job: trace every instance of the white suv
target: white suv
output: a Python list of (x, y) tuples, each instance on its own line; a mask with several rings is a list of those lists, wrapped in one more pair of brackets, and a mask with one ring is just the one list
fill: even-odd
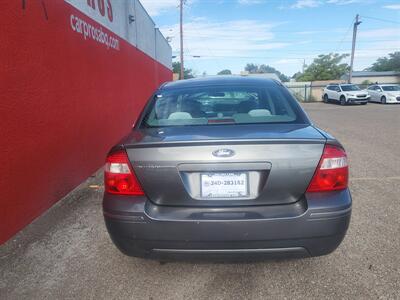
[(366, 90), (361, 90), (357, 85), (351, 84), (328, 84), (324, 89), (323, 96), (323, 100), (326, 104), (331, 100), (338, 101), (342, 105), (353, 103), (358, 104), (363, 104), (363, 105), (367, 104), (370, 97)]
[(378, 84), (368, 87), (368, 92), (371, 96), (370, 101), (373, 102), (379, 102), (383, 104), (390, 103), (400, 103), (400, 85), (392, 84)]

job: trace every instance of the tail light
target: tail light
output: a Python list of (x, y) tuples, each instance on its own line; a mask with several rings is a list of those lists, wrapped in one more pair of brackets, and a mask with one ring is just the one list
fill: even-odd
[(348, 186), (348, 180), (349, 174), (348, 167), (347, 156), (345, 152), (342, 148), (335, 146), (329, 145), (325, 145), (325, 147), (321, 158), (316, 171), (308, 187), (307, 192), (321, 192), (339, 190), (346, 189)]
[(104, 174), (105, 186), (105, 191), (112, 194), (129, 195), (134, 195), (139, 196), (144, 194), (143, 190), (132, 169), (127, 155), (125, 151), (121, 150), (113, 153), (108, 156), (106, 160), (105, 170)]

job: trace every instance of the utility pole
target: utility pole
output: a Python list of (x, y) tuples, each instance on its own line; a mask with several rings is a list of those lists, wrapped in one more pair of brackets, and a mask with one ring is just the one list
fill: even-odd
[(183, 44), (183, 7), (185, 0), (180, 0), (180, 78), (181, 80), (184, 79), (184, 61)]
[(359, 16), (357, 13), (353, 27), (353, 32), (352, 47), (351, 58), (349, 76), (348, 83), (351, 83), (352, 79), (353, 67), (355, 50), (356, 42), (357, 30), (358, 26), (363, 22), (359, 21)]

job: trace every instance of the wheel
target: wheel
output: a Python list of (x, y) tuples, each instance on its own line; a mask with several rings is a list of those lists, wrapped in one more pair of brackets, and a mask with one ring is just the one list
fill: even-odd
[(360, 104), (365, 105), (369, 102), (364, 102)]
[(340, 99), (340, 105), (344, 106), (345, 104), (346, 106), (346, 100), (345, 96), (341, 96)]
[(328, 103), (329, 101), (328, 95), (326, 93), (323, 97), (323, 101), (324, 103)]
[(386, 104), (386, 97), (384, 96), (381, 97), (381, 102), (382, 104)]

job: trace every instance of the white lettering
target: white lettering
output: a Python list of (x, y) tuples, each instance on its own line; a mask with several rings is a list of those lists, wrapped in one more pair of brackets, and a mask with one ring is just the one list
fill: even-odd
[(72, 30), (82, 35), (83, 35), (84, 40), (91, 39), (105, 45), (108, 49), (113, 48), (111, 49), (119, 50), (119, 40), (115, 37), (104, 32), (101, 26), (96, 27), (74, 15), (70, 15), (70, 22)]
[(73, 30), (76, 31), (76, 29), (73, 23), (74, 15), (71, 15), (70, 18), (70, 23)]

